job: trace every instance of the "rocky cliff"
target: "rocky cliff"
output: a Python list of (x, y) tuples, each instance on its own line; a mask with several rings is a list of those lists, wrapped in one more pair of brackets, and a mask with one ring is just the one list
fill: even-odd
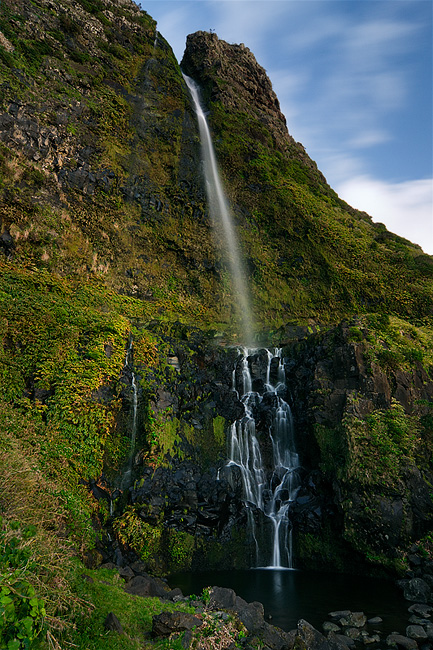
[[(42, 630), (47, 647), (59, 647), (57, 639), (88, 646), (83, 625), (89, 602), (97, 604), (90, 634), (99, 639), (105, 602), (118, 597), (114, 573), (105, 581), (83, 578), (77, 555), (91, 567), (103, 561), (142, 561), (137, 574), (214, 566), (241, 567), (248, 563), (253, 545), (246, 532), (241, 480), (225, 473), (227, 429), (244, 411), (231, 382), (238, 338), (229, 278), (221, 250), (213, 238), (205, 195), (196, 120), (179, 65), (154, 20), (129, 0), (4, 0), (0, 5), (0, 361), (1, 573), (8, 581), (1, 595), (21, 616), (9, 616), (0, 632), (13, 649), (33, 643)], [(282, 347), (287, 386), (284, 397), (292, 408), (301, 463), (301, 487), (291, 513), (298, 565), (347, 570), (405, 570), (413, 543), (428, 558), (432, 511), (432, 259), (417, 246), (393, 234), (339, 199), (303, 148), (289, 134), (268, 77), (246, 46), (227, 44), (211, 33), (190, 34), (181, 67), (200, 84), (247, 267), (261, 339)], [(255, 382), (264, 384), (264, 351), (257, 350), (250, 358)], [(265, 404), (258, 409), (260, 435), (264, 438), (270, 415)]]

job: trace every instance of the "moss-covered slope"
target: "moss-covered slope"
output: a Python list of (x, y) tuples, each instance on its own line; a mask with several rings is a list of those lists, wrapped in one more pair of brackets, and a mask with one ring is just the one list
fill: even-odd
[[(138, 482), (133, 507), (126, 509), (128, 489), (116, 499), (110, 497), (126, 459), (137, 474), (190, 462), (213, 469), (224, 456), (224, 426), (238, 417), (239, 405), (231, 388), (231, 353), (211, 346), (207, 337), (190, 326), (221, 332), (236, 341), (236, 322), (229, 279), (208, 218), (195, 117), (179, 66), (153, 19), (129, 0), (3, 0), (0, 4), (0, 493), (0, 569), (3, 604), (0, 637), (13, 650), (28, 646), (40, 629), (41, 647), (55, 648), (65, 640), (84, 648), (99, 647), (102, 620), (97, 608), (88, 633), (85, 613), (100, 606), (108, 589), (83, 585), (81, 561), (98, 562), (112, 500), (118, 540), (146, 557), (143, 530), (178, 552), (169, 567), (189, 566), (193, 551), (208, 561), (210, 548), (187, 528), (161, 536), (163, 514), (173, 508), (163, 495), (158, 514), (145, 512), (146, 488)], [(408, 321), (383, 332), (356, 331), (364, 355), (375, 355), (393, 383), (398, 370), (431, 385), (428, 366), (419, 377), (415, 371), (431, 334), (433, 263), (418, 247), (392, 234), (340, 200), (301, 146), (290, 137), (268, 78), (247, 48), (225, 44), (213, 34), (199, 33), (189, 38), (183, 66), (200, 84), (248, 267), (257, 323), (278, 342), (297, 337), (297, 326), (310, 320), (310, 330), (362, 312), (388, 313)], [(348, 496), (338, 515), (346, 518), (346, 543), (353, 540), (348, 501), (354, 484), (364, 494), (406, 488), (402, 476), (408, 466), (418, 465), (424, 481), (430, 480), (431, 450), (430, 403), (418, 405), (393, 391), (402, 408), (389, 401), (341, 422), (306, 422), (312, 446), (305, 463), (329, 483), (338, 478)], [(129, 461), (133, 371), (139, 394), (137, 454)], [(328, 394), (313, 373), (311, 413)], [(332, 466), (333, 449), (353, 450), (338, 468)], [(323, 352), (324, 338), (310, 338), (316, 361)], [(137, 648), (142, 642), (135, 625), (130, 626), (132, 638), (125, 647)], [(359, 470), (359, 456), (373, 474), (368, 486)], [(400, 546), (431, 525), (427, 523), (397, 540)], [(239, 497), (227, 517), (231, 526), (238, 516)], [(359, 553), (384, 553), (390, 549), (370, 546)], [(215, 563), (225, 558), (222, 545), (215, 553)], [(125, 612), (132, 607), (116, 590)], [(108, 641), (105, 647), (114, 648), (124, 641)], [(384, 450), (387, 462), (375, 463)], [(296, 345), (286, 348), (296, 359)], [(131, 338), (134, 350), (125, 358)], [(397, 339), (400, 326), (405, 344)]]
[(279, 324), (283, 319), (317, 317), (329, 321), (349, 313), (368, 311), (385, 311), (411, 318), (421, 318), (432, 314), (432, 290), (433, 262), (419, 247), (388, 232), (382, 224), (373, 224), (369, 216), (351, 208), (336, 195), (305, 151), (288, 133), (277, 100), (264, 70), (257, 63), (252, 53), (242, 45), (229, 45), (212, 33), (200, 32), (189, 36), (181, 67), (201, 85), (209, 111), (209, 118), (214, 134), (215, 144), (248, 258), (258, 311), (264, 322)]

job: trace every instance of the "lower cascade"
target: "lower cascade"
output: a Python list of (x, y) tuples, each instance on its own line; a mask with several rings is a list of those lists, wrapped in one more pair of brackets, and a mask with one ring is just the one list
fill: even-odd
[(289, 511), (300, 485), (299, 468), (299, 458), (295, 448), (293, 421), (290, 407), (285, 400), (287, 389), (281, 351), (241, 349), (233, 373), (233, 386), (244, 406), (244, 416), (233, 423), (229, 436), (229, 457), (228, 466), (233, 481), (236, 472), (240, 473), (248, 521), (248, 531), (254, 541), (255, 549), (255, 567), (293, 568), (292, 547), (292, 530), (289, 518)]

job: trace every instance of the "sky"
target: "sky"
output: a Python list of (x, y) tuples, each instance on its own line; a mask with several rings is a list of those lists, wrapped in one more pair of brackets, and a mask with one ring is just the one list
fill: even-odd
[(141, 0), (141, 7), (157, 21), (157, 29), (170, 44), (179, 62), (182, 58), (187, 34), (200, 30), (215, 31), (220, 38), (230, 43), (244, 43), (253, 53), (258, 63), (265, 68), (277, 95), (291, 135), (304, 146), (333, 189), (352, 206), (370, 214), (375, 222), (382, 222), (392, 231), (420, 245), (426, 253), (433, 254), (433, 130), (432, 82), (433, 1), (427, 0)]

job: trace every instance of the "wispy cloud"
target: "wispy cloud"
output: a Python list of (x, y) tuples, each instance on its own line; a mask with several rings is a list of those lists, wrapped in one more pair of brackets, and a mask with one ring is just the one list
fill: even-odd
[(385, 223), (388, 229), (420, 245), (426, 253), (433, 255), (433, 216), (432, 212), (433, 196), (433, 179), (416, 180), (393, 184), (371, 178), (370, 176), (356, 176), (342, 183), (335, 188), (340, 197), (356, 208), (365, 211), (377, 222)]
[[(220, 38), (235, 43), (244, 42), (269, 74), (292, 136), (303, 144), (333, 187), (351, 204), (370, 213), (376, 221), (384, 221), (389, 229), (423, 245), (425, 250), (431, 252), (432, 197), (426, 180), (412, 180), (430, 176), (429, 154), (424, 143), (429, 142), (428, 117), (431, 113), (431, 95), (425, 90), (431, 83), (431, 4), (420, 0), (376, 0), (368, 2), (364, 0), (151, 0), (142, 6), (159, 21), (158, 28), (171, 44), (180, 60), (183, 53), (186, 35), (197, 30), (214, 29)], [(412, 179), (402, 183), (395, 182), (402, 179)]]

